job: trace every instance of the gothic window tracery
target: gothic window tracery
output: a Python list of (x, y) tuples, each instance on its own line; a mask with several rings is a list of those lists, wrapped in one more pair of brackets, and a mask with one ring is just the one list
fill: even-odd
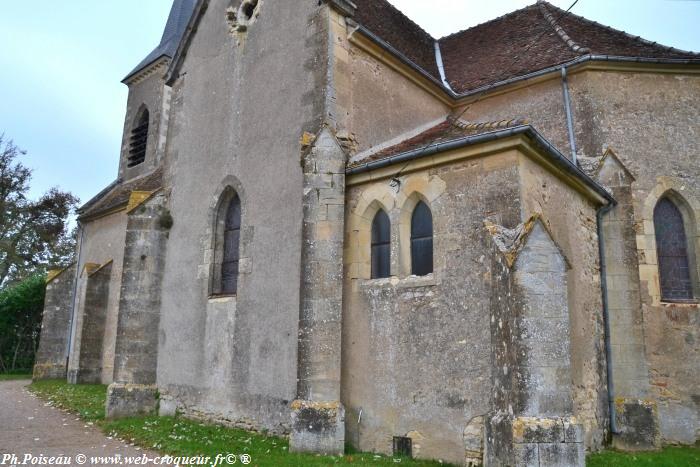
[(674, 202), (667, 197), (663, 197), (657, 204), (654, 211), (654, 222), (659, 272), (659, 278), (662, 300), (668, 301), (689, 300), (693, 299), (690, 254), (687, 234), (682, 213)]

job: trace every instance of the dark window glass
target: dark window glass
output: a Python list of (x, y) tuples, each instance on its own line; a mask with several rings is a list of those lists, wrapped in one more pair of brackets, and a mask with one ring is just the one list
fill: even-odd
[(133, 167), (142, 163), (145, 161), (149, 127), (149, 113), (147, 109), (144, 109), (141, 114), (135, 126), (132, 130), (130, 139), (129, 154), (127, 162), (127, 167)]
[(662, 300), (687, 300), (693, 298), (688, 255), (688, 246), (682, 214), (674, 203), (669, 198), (663, 198), (658, 203), (654, 212), (654, 221)]
[(371, 262), (371, 276), (373, 279), (378, 278), (385, 278), (390, 276), (390, 259), (391, 255), (390, 250), (390, 221), (388, 216), (383, 210), (379, 210), (375, 216), (372, 225)]
[(432, 213), (425, 203), (419, 202), (413, 213), (411, 223), (411, 241), (412, 275), (422, 276), (433, 272), (433, 234)]
[(238, 275), (241, 215), (241, 208), (239, 196), (235, 195), (229, 203), (226, 213), (223, 241), (223, 256), (221, 278), (221, 293), (226, 294), (237, 294), (237, 283)]
[(412, 439), (408, 437), (393, 437), (393, 456), (404, 456), (412, 459)]

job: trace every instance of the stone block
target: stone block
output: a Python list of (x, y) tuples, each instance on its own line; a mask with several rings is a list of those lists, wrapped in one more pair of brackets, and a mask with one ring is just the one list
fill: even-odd
[(585, 467), (585, 452), (583, 443), (544, 443), (538, 445), (539, 451), (539, 467)]
[(697, 409), (693, 407), (685, 406), (674, 403), (663, 403), (658, 406), (659, 427), (661, 435), (665, 442), (691, 444), (695, 444), (700, 428), (700, 416)]
[(513, 420), (513, 441), (517, 444), (542, 443), (559, 443), (564, 441), (564, 426), (562, 420), (558, 418), (519, 417), (518, 417)]
[(618, 432), (613, 438), (613, 443), (616, 448), (623, 450), (635, 451), (640, 450), (650, 450), (657, 449), (660, 445), (660, 436), (658, 422), (658, 415), (656, 403), (648, 400), (618, 398), (615, 402), (616, 418)]
[(310, 452), (328, 455), (340, 455), (344, 454), (345, 434), (345, 411), (343, 405), (339, 402), (321, 402), (296, 400), (292, 404), (292, 428), (290, 436), (290, 452)]
[(32, 378), (34, 381), (56, 379), (65, 379), (67, 376), (67, 368), (66, 363), (61, 364), (59, 363), (38, 363), (34, 366)]
[(516, 443), (513, 449), (515, 465), (519, 467), (539, 467), (539, 461), (538, 444), (534, 443), (530, 443), (524, 444)]
[(157, 410), (158, 402), (158, 391), (157, 386), (152, 385), (124, 384), (114, 383), (109, 386), (107, 391), (106, 412), (106, 418), (111, 419), (153, 414)]
[(563, 420), (564, 428), (564, 441), (567, 443), (582, 443), (584, 440), (584, 429), (583, 425), (579, 423), (575, 418), (571, 417), (572, 418), (566, 418)]

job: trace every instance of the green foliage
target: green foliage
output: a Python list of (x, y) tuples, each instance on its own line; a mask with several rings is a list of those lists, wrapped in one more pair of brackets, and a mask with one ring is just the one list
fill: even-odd
[(28, 373), (24, 372), (20, 372), (18, 373), (17, 373), (0, 374), (0, 381), (24, 380), (30, 380), (32, 377), (32, 375)]
[(695, 467), (700, 465), (700, 445), (693, 446), (675, 447), (667, 447), (662, 450), (653, 452), (647, 452), (629, 453), (610, 450), (588, 456), (586, 463), (587, 467), (642, 467), (646, 466), (653, 467)]
[(179, 417), (141, 417), (113, 420), (103, 420), (106, 394), (106, 387), (101, 385), (69, 385), (62, 381), (34, 382), (29, 388), (43, 399), (51, 401), (55, 405), (81, 414), (84, 419), (94, 422), (109, 435), (161, 453), (176, 456), (208, 456), (214, 458), (219, 454), (250, 454), (253, 466), (286, 466), (375, 465), (440, 466), (448, 465), (433, 461), (421, 461), (348, 451), (347, 455), (339, 457), (289, 453), (288, 439), (203, 423)]
[(19, 370), (30, 371), (33, 365), (39, 339), (45, 292), (45, 276), (37, 274), (17, 284), (0, 291), (0, 373), (15, 373)]
[(75, 208), (79, 200), (71, 194), (53, 187), (36, 201), (28, 199), (31, 177), (31, 171), (17, 160), (26, 153), (9, 141), (5, 141), (0, 133), (0, 286), (19, 281), (33, 274), (44, 271), (49, 267), (66, 267), (72, 260), (75, 248), (75, 234), (68, 230), (68, 217)]
[(44, 380), (33, 382), (29, 387), (30, 391), (34, 393), (41, 398), (50, 402), (53, 406), (68, 410), (77, 413), (85, 420), (94, 422), (105, 418), (105, 406), (107, 386), (103, 385), (72, 385), (68, 384), (63, 380)]

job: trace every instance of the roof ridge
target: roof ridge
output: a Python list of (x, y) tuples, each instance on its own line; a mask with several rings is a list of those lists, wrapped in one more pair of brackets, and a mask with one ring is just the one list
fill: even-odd
[(521, 12), (525, 10), (531, 9), (537, 6), (537, 4), (532, 4), (516, 10), (515, 10), (492, 19), (475, 25), (455, 32), (444, 36), (436, 40), (439, 42), (453, 37), (461, 34), (467, 31), (495, 22), (514, 15)]
[(383, 1), (399, 14), (407, 20), (419, 30), (434, 42), (436, 39), (408, 16), (395, 6), (388, 0)]
[[(647, 45), (657, 46), (668, 51), (670, 51), (694, 55), (700, 55), (700, 53), (694, 51), (686, 50), (662, 44), (658, 42), (649, 40), (637, 35), (636, 36), (625, 31), (598, 22), (577, 14), (568, 11), (569, 16), (592, 25), (598, 26), (602, 28), (622, 34), (631, 39)], [(545, 3), (553, 8), (553, 9), (561, 11), (566, 11), (544, 0), (538, 0), (538, 2)]]
[[(538, 0), (537, 4), (543, 16), (552, 27), (560, 38), (564, 41), (573, 52), (584, 54), (591, 52), (589, 48), (580, 45), (570, 37), (558, 22), (558, 19), (553, 16), (546, 7), (549, 3), (544, 0)], [(560, 17), (564, 16), (564, 14), (568, 14), (570, 12), (566, 11)]]
[(503, 128), (507, 128), (518, 125), (525, 125), (529, 123), (526, 119), (520, 118), (493, 121), (477, 122), (471, 122), (460, 119), (456, 119), (448, 118), (448, 121), (455, 127), (465, 130), (497, 129)]

